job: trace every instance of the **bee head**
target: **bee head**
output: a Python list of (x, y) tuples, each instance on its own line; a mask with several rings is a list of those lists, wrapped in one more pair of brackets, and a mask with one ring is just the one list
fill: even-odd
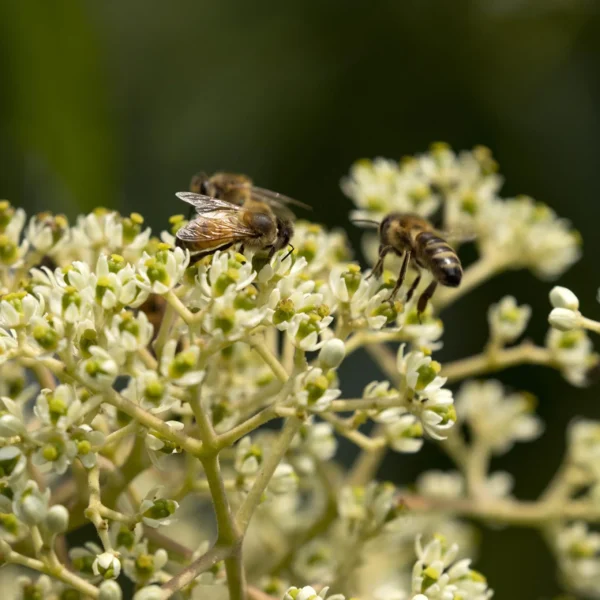
[(279, 250), (288, 246), (291, 239), (293, 235), (293, 227), (292, 223), (277, 216), (277, 239), (274, 245), (275, 250)]
[(191, 192), (210, 196), (209, 178), (207, 174), (203, 172), (195, 174), (192, 178), (190, 186), (190, 190)]

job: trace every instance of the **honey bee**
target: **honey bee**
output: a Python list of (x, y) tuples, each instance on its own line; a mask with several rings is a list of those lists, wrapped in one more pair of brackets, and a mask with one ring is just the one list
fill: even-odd
[(177, 197), (192, 205), (196, 216), (186, 225), (176, 232), (176, 243), (194, 253), (194, 261), (220, 250), (224, 250), (236, 244), (260, 250), (267, 250), (269, 258), (277, 251), (288, 246), (294, 251), (290, 241), (293, 235), (295, 215), (286, 205), (293, 204), (306, 208), (311, 208), (298, 201), (273, 191), (254, 186), (251, 179), (244, 175), (219, 172), (211, 176), (201, 173), (194, 176), (190, 186), (191, 192), (177, 192)]
[[(404, 281), (407, 269), (409, 265), (418, 272), (406, 295), (406, 302), (411, 299), (421, 279), (421, 270), (428, 270), (433, 276), (433, 280), (420, 296), (417, 305), (417, 312), (420, 317), (439, 284), (449, 287), (456, 287), (460, 285), (463, 273), (461, 262), (455, 251), (446, 240), (447, 235), (435, 229), (428, 220), (413, 214), (391, 213), (383, 219), (378, 226), (380, 243), (378, 252), (379, 258), (372, 271), (371, 275), (381, 276), (386, 255), (391, 252), (403, 258), (401, 267), (397, 281), (387, 301), (393, 301)], [(364, 221), (363, 222), (376, 224), (376, 222)]]

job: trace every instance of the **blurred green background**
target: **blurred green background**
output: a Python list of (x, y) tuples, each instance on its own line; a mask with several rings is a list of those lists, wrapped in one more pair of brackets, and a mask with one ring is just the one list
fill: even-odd
[[(131, 0), (125, 2), (8, 0), (0, 2), (0, 195), (33, 212), (49, 209), (72, 216), (98, 205), (143, 213), (154, 228), (164, 227), (169, 214), (181, 211), (173, 192), (186, 188), (192, 172), (223, 169), (248, 173), (260, 184), (313, 204), (317, 221), (347, 227), (348, 200), (339, 191), (338, 181), (356, 158), (379, 156), (396, 157), (425, 150), (431, 141), (443, 140), (462, 150), (480, 142), (492, 148), (507, 179), (503, 194), (528, 193), (572, 220), (585, 239), (585, 257), (561, 281), (578, 292), (586, 315), (600, 315), (597, 302), (600, 200), (600, 8), (595, 0), (408, 0), (357, 2), (196, 1), (158, 2)], [(574, 390), (555, 373), (526, 366), (499, 375), (511, 387), (529, 389), (540, 398), (539, 410), (548, 427), (540, 442), (520, 446), (493, 464), (515, 474), (517, 496), (533, 499), (555, 470), (564, 447), (564, 426), (576, 415), (600, 418), (599, 389)], [(552, 598), (558, 591), (552, 560), (535, 531), (510, 529), (484, 531), (482, 556), (477, 564), (502, 599)], [(530, 334), (541, 343), (546, 330), (549, 285), (523, 272), (499, 276), (447, 312), (443, 359), (468, 355), (480, 349), (487, 335), (487, 306), (509, 292), (535, 308)], [(408, 483), (424, 468), (450, 466), (431, 444), (417, 456), (389, 455), (381, 476)], [(365, 355), (354, 357), (342, 375), (346, 392), (355, 393), (378, 374)], [(343, 445), (348, 460), (354, 451)]]

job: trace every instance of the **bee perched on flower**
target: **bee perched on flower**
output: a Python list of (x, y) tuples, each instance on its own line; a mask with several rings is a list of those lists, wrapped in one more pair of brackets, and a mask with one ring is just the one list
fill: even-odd
[[(600, 332), (600, 323), (585, 316), (575, 293), (557, 285), (550, 292), (549, 332), (540, 345), (525, 336), (532, 309), (506, 294), (487, 310), (489, 333), (483, 352), (462, 359), (441, 361), (438, 351), (447, 340), (444, 310), (483, 281), (504, 270), (522, 268), (543, 279), (559, 276), (581, 256), (579, 237), (569, 223), (530, 197), (502, 198), (499, 169), (490, 151), (482, 147), (459, 153), (438, 142), (426, 152), (400, 161), (379, 159), (355, 163), (341, 187), (352, 202), (351, 218), (380, 222), (379, 241), (366, 231), (363, 241), (366, 268), (343, 232), (291, 217), (288, 199), (253, 185), (248, 177), (221, 173), (193, 180), (194, 191), (178, 194), (197, 212), (192, 220), (175, 214), (167, 230), (153, 236), (141, 215), (98, 209), (71, 222), (47, 212), (30, 218), (6, 201), (0, 202), (0, 554), (7, 569), (23, 566), (42, 575), (13, 580), (17, 597), (123, 599), (122, 579), (133, 582), (135, 600), (187, 597), (280, 600), (488, 600), (494, 584), (472, 567), (477, 537), (472, 520), (540, 529), (554, 554), (564, 587), (573, 594), (596, 593), (600, 576), (600, 545), (591, 525), (597, 521), (600, 492), (600, 423), (590, 419), (577, 419), (568, 426), (567, 459), (538, 500), (516, 498), (519, 481), (510, 473), (489, 468), (493, 458), (540, 436), (545, 429), (532, 394), (484, 377), (514, 366), (531, 364), (552, 368), (575, 386), (588, 385), (600, 363), (591, 334)], [(454, 466), (415, 474), (412, 486), (378, 479), (380, 462), (390, 454), (401, 467), (426, 445), (435, 445)], [(472, 232), (479, 257), (463, 269), (459, 248), (438, 233), (452, 229)], [(65, 534), (88, 523), (96, 536), (66, 551)], [(338, 449), (354, 447), (351, 467), (338, 459)], [(437, 211), (444, 217), (439, 230), (432, 225)], [(381, 373), (369, 371), (370, 358)]]

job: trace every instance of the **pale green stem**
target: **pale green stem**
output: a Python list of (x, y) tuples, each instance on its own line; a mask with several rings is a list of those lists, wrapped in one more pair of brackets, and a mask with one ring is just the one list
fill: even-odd
[(546, 348), (537, 346), (527, 340), (518, 345), (508, 348), (499, 349), (492, 353), (484, 353), (444, 364), (442, 368), (441, 375), (447, 378), (451, 382), (468, 378), (522, 364), (535, 364), (547, 366), (554, 366), (554, 362), (550, 351)]
[(168, 303), (165, 309), (157, 336), (153, 344), (156, 355), (160, 360), (164, 347), (169, 338), (170, 333), (177, 316), (177, 313), (173, 307), (172, 304)]
[(282, 382), (285, 383), (289, 378), (288, 372), (275, 356), (271, 353), (262, 340), (250, 339), (248, 343), (261, 357), (264, 361), (271, 369), (276, 377)]
[(253, 485), (236, 514), (236, 523), (241, 531), (245, 532), (249, 524), (251, 518), (255, 510), (260, 503), (267, 486), (275, 471), (288, 449), (294, 437), (298, 431), (302, 423), (300, 419), (296, 417), (288, 417), (278, 438), (263, 464), (255, 480)]
[(371, 453), (382, 449), (386, 447), (387, 441), (384, 436), (368, 436), (358, 431), (342, 420), (331, 414), (323, 412), (318, 416), (322, 419), (331, 424), (336, 430), (339, 433), (351, 441), (356, 445), (366, 452)]
[(219, 562), (229, 557), (232, 553), (234, 549), (230, 547), (215, 545), (205, 554), (193, 562), (185, 569), (161, 586), (162, 592), (162, 599), (165, 600), (169, 598), (179, 590), (193, 582), (196, 577), (209, 569)]
[(83, 594), (95, 600), (99, 597), (99, 592), (97, 588), (88, 582), (68, 570), (64, 567), (57, 569), (51, 565), (39, 560), (25, 556), (13, 551), (4, 554), (4, 560), (8, 563), (17, 564), (48, 575), (57, 579), (63, 582), (77, 590)]

